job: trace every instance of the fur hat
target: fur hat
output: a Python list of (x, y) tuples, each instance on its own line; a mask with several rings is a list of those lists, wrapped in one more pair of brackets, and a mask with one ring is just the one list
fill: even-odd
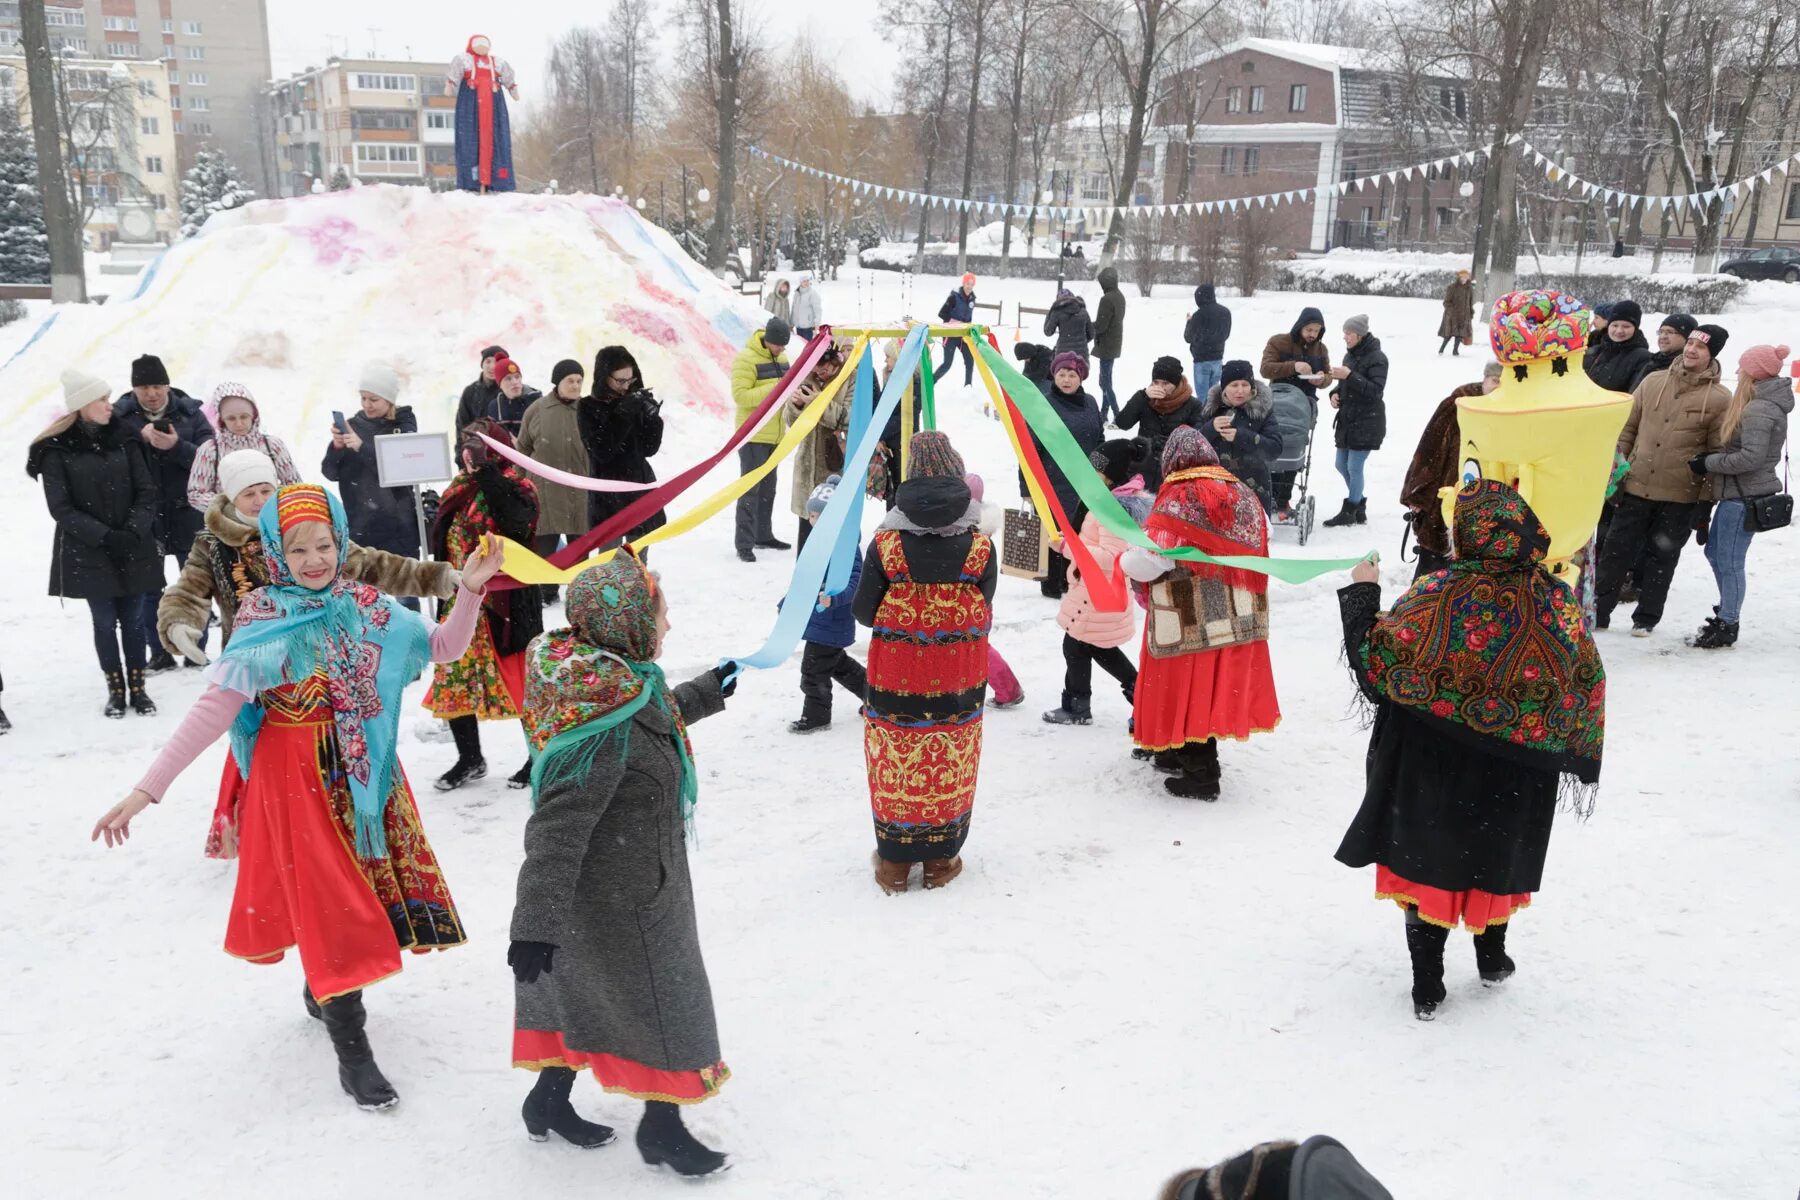
[(145, 354), (134, 360), (131, 367), (131, 386), (167, 385), (171, 382), (162, 360), (155, 355)]
[(111, 389), (103, 380), (75, 369), (62, 371), (61, 376), (65, 405), (68, 412), (75, 413), (90, 403), (110, 397)]
[(358, 391), (376, 396), (396, 404), (400, 387), (397, 372), (389, 364), (378, 362), (369, 362), (363, 367), (358, 384)]
[(1708, 349), (1713, 360), (1717, 361), (1725, 346), (1729, 336), (1727, 330), (1716, 324), (1703, 324), (1697, 326), (1689, 336), (1689, 340), (1698, 340)]
[(763, 332), (763, 340), (765, 347), (785, 347), (791, 339), (792, 331), (789, 322), (778, 316), (773, 316), (768, 321)]
[(1223, 364), (1221, 376), (1221, 389), (1224, 385), (1239, 381), (1253, 381), (1254, 377), (1252, 364), (1247, 360), (1228, 360)]
[(1775, 345), (1759, 344), (1746, 349), (1739, 359), (1739, 372), (1758, 380), (1771, 378), (1780, 374), (1790, 353), (1788, 345)]
[(1064, 351), (1055, 356), (1051, 364), (1052, 378), (1057, 373), (1064, 370), (1074, 371), (1083, 382), (1088, 378), (1089, 370), (1087, 359), (1083, 356), (1072, 351)]
[(911, 441), (908, 466), (910, 479), (939, 476), (947, 476), (960, 480), (967, 472), (962, 456), (955, 450), (946, 434), (928, 430), (915, 435)]
[(1679, 333), (1684, 340), (1697, 328), (1698, 323), (1694, 317), (1685, 313), (1671, 313), (1661, 322), (1661, 327), (1670, 328)]
[(556, 363), (551, 372), (551, 385), (553, 389), (559, 385), (562, 379), (572, 375), (579, 377), (584, 377), (584, 370), (578, 361), (571, 359), (564, 359)]
[(816, 516), (823, 512), (841, 481), (841, 477), (835, 473), (828, 477), (811, 492), (805, 504), (805, 510), (808, 516)]
[(232, 502), (246, 489), (257, 484), (265, 484), (279, 489), (280, 483), (274, 463), (266, 453), (252, 449), (241, 449), (226, 454), (219, 459), (217, 466), (221, 494)]
[(1174, 384), (1180, 382), (1183, 376), (1181, 361), (1172, 356), (1162, 356), (1155, 360), (1151, 374), (1152, 380)]

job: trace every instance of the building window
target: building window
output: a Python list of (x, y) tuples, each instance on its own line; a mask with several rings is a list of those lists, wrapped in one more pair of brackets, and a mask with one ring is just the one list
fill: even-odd
[(1244, 167), (1243, 174), (1247, 176), (1256, 174), (1258, 170), (1260, 157), (1260, 147), (1251, 146), (1244, 149), (1243, 163)]
[(154, 82), (150, 80), (140, 80), (136, 83), (139, 95), (148, 98), (154, 98), (157, 94), (155, 88)]
[(358, 143), (354, 146), (356, 169), (359, 174), (382, 175), (420, 175), (420, 147), (416, 145), (381, 143)]
[(351, 113), (351, 125), (352, 129), (371, 130), (413, 130), (416, 126), (415, 117), (411, 112), (379, 110), (358, 110)]
[(161, 212), (167, 210), (167, 197), (161, 193), (155, 193), (152, 197), (154, 210)]
[(103, 17), (103, 28), (107, 31), (120, 32), (137, 32), (138, 28), (137, 20), (133, 18), (112, 16)]
[(1227, 87), (1226, 100), (1226, 113), (1237, 113), (1242, 111), (1242, 87)]
[(0, 46), (11, 46), (17, 44), (20, 36), (18, 32), (10, 29), (0, 28)]
[(1237, 153), (1237, 147), (1221, 147), (1219, 173), (1223, 176), (1229, 176), (1236, 173)]
[(142, 117), (140, 121), (140, 131), (143, 135), (152, 136), (159, 134), (159, 119), (155, 117)]
[(191, 121), (187, 123), (189, 133), (196, 135), (211, 135), (213, 132), (213, 128), (209, 121)]
[(161, 32), (166, 35), (173, 35), (173, 20), (165, 18), (161, 22)]
[(1800, 183), (1790, 183), (1785, 210), (1784, 220), (1791, 221), (1800, 221)]
[(1289, 112), (1304, 112), (1307, 106), (1308, 90), (1308, 84), (1294, 84), (1290, 86)]
[(184, 22), (184, 33), (188, 36), (202, 36), (202, 22), (197, 20), (189, 20)]
[(159, 174), (163, 173), (163, 159), (159, 156), (148, 156), (145, 160), (145, 168), (147, 173), (152, 174)]
[(172, 94), (169, 99), (169, 103), (172, 110), (180, 111), (182, 108), (182, 98), (180, 95)]
[(105, 44), (106, 54), (110, 57), (135, 59), (139, 57), (140, 46), (136, 43), (108, 42)]
[(186, 77), (187, 83), (191, 86), (207, 86), (209, 83), (209, 75), (205, 72), (197, 72), (189, 71)]
[(1261, 86), (1254, 86), (1250, 88), (1249, 101), (1249, 111), (1253, 113), (1265, 111), (1265, 89)]
[(206, 97), (198, 97), (188, 97), (187, 106), (188, 110), (196, 110), (205, 111), (210, 109), (210, 100)]
[(186, 132), (184, 122), (179, 119), (172, 120), (172, 130), (174, 134), (181, 135)]
[(86, 19), (84, 10), (77, 8), (59, 8), (46, 5), (45, 10), (47, 26), (85, 27)]
[(353, 78), (353, 89), (369, 91), (397, 91), (410, 92), (418, 90), (417, 76), (411, 75), (364, 73), (356, 73)]
[(426, 147), (426, 162), (431, 165), (450, 165), (454, 163), (454, 146), (435, 145)]
[(193, 45), (189, 45), (184, 48), (186, 58), (193, 60), (201, 60), (205, 58), (205, 47)]
[(169, 81), (172, 86), (179, 86), (182, 82), (182, 77), (179, 71), (169, 69), (168, 74)]
[(426, 114), (426, 128), (434, 130), (454, 130), (455, 113), (450, 110), (428, 110)]
[(81, 35), (58, 34), (52, 40), (52, 47), (58, 51), (71, 50), (85, 54), (88, 50), (88, 45), (86, 37)]

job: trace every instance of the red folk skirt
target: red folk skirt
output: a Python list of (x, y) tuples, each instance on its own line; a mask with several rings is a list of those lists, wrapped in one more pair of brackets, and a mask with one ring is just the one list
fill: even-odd
[(1377, 863), (1375, 893), (1377, 899), (1392, 899), (1403, 908), (1416, 907), (1421, 919), (1431, 924), (1453, 929), (1461, 922), (1471, 933), (1481, 934), (1488, 926), (1507, 922), (1514, 913), (1530, 905), (1532, 893), (1496, 894), (1478, 889), (1450, 891), (1411, 882)]
[(1273, 731), (1281, 718), (1266, 640), (1242, 643), (1215, 650), (1158, 659), (1149, 654), (1147, 622), (1133, 709), (1133, 738), (1140, 747), (1161, 752), (1214, 738), (1244, 740), (1253, 734)]
[(716, 1094), (731, 1075), (724, 1061), (703, 1069), (673, 1071), (653, 1068), (625, 1058), (568, 1048), (559, 1032), (514, 1029), (513, 1066), (536, 1071), (551, 1067), (590, 1070), (604, 1091), (641, 1100), (686, 1104), (699, 1103)]
[(224, 947), (229, 954), (257, 963), (279, 962), (289, 948), (297, 949), (310, 991), (321, 1003), (390, 976), (401, 970), (400, 950), (423, 952), (462, 944), (467, 938), (431, 848), (425, 837), (408, 784), (396, 761), (384, 816), (388, 858), (362, 860), (355, 852), (353, 799), (340, 765), (337, 736), (320, 677), (263, 692), (265, 716), (238, 806), (239, 868)]

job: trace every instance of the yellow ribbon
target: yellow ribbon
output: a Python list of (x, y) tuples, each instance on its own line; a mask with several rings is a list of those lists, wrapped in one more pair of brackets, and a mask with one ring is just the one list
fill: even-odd
[(1055, 536), (1056, 527), (1046, 499), (1036, 478), (1032, 473), (1023, 469), (1025, 458), (1020, 441), (1020, 436), (1013, 422), (1011, 408), (1005, 401), (1002, 390), (985, 361), (970, 348), (976, 367), (988, 389), (1012, 447), (1015, 458), (1020, 465), (1033, 506), (1045, 530)]

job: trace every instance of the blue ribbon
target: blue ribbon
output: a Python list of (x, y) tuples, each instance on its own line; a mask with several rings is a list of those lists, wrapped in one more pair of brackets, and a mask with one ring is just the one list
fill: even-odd
[[(860, 482), (853, 490), (851, 509), (835, 547), (825, 579), (823, 591), (835, 601), (846, 589), (858, 550), (866, 488)], [(857, 368), (845, 446), (859, 445), (869, 425), (874, 406), (874, 379), (873, 352), (872, 348), (862, 356)], [(865, 482), (871, 458), (865, 465), (862, 474)], [(846, 485), (840, 477), (840, 488)]]
[[(926, 327), (920, 324), (908, 334), (881, 398), (857, 430), (857, 413), (863, 409), (862, 397), (873, 393), (872, 342), (867, 344), (858, 366), (857, 391), (852, 410), (852, 448), (847, 452), (841, 481), (815, 525), (799, 555), (780, 612), (763, 646), (753, 653), (721, 661), (734, 661), (742, 668), (768, 669), (785, 663), (800, 642), (818, 599), (829, 566), (835, 572), (842, 547), (853, 556), (860, 533), (861, 511), (868, 469), (889, 416), (897, 409), (926, 344)], [(848, 583), (849, 558), (844, 556), (841, 589)]]

